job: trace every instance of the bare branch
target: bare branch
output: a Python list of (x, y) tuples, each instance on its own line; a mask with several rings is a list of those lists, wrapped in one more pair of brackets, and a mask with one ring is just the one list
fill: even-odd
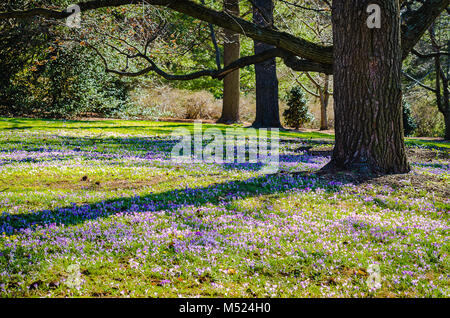
[(277, 0), (279, 1), (291, 6), (292, 6), (306, 10), (308, 10), (317, 12), (332, 11), (329, 8), (325, 9), (321, 8), (319, 9), (308, 7), (307, 7), (293, 3), (283, 0)]
[(402, 17), (402, 43), (403, 59), (405, 59), (425, 32), (439, 15), (443, 11), (449, 6), (450, 0), (426, 0), (418, 10), (414, 11), (407, 11)]
[(412, 53), (418, 57), (421, 58), (432, 58), (443, 55), (450, 55), (450, 52), (441, 52), (429, 53), (425, 54), (421, 53), (414, 49), (410, 52)]
[(418, 80), (414, 78), (410, 75), (405, 72), (402, 71), (402, 74), (406, 77), (414, 82), (420, 86), (426, 89), (435, 93), (436, 93), (436, 90), (422, 83)]

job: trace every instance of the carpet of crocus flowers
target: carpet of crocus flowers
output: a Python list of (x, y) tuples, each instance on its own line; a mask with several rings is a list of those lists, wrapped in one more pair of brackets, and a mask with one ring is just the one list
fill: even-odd
[[(448, 156), (425, 159), (411, 159), (412, 172), (397, 177), (398, 183), (356, 182), (342, 178), (326, 178), (314, 173), (330, 160), (328, 152), (319, 150), (332, 146), (333, 138), (305, 133), (281, 133), (280, 153), (280, 173), (266, 175), (254, 164), (220, 164), (203, 162), (177, 163), (170, 160), (170, 151), (177, 141), (169, 134), (179, 123), (125, 121), (51, 121), (24, 119), (2, 119), (0, 125), (0, 296), (5, 297), (378, 297), (450, 297), (450, 233), (448, 188), (450, 183), (450, 164)], [(446, 153), (450, 150), (449, 143), (424, 145), (408, 143), (408, 147)], [(368, 284), (372, 265), (380, 267), (378, 284)], [(412, 181), (420, 177), (421, 187)], [(314, 146), (317, 153), (307, 152)]]

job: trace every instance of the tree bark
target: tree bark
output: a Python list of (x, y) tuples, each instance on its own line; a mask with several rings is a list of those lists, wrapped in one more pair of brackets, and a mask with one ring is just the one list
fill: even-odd
[(411, 170), (405, 152), (402, 117), (401, 67), (402, 53), (400, 38), (400, 27), (399, 4), (397, 0), (378, 0), (381, 10), (381, 28), (369, 29), (366, 22), (369, 15), (366, 11), (372, 0), (342, 0), (333, 2), (333, 12), (332, 16), (334, 49), (334, 100), (335, 122), (335, 146), (331, 162), (327, 167), (349, 170), (356, 170), (365, 173), (405, 173)]
[[(436, 101), (439, 111), (443, 114), (444, 118), (445, 131), (444, 140), (450, 140), (450, 110), (449, 97), (448, 84), (448, 80), (441, 66), (440, 56), (439, 55), (435, 57), (436, 84), (435, 93), (436, 97)], [(442, 94), (441, 91), (441, 85), (442, 87)], [(442, 85), (440, 84), (442, 80)]]
[[(435, 88), (436, 102), (438, 109), (444, 116), (445, 132), (444, 139), (450, 140), (450, 110), (449, 99), (448, 82), (448, 78), (442, 67), (440, 50), (441, 52), (442, 46), (438, 44), (435, 34), (435, 24), (433, 23), (429, 29), (429, 34), (432, 46), (435, 52), (434, 60), (435, 74), (436, 72)], [(442, 84), (442, 94), (441, 91), (441, 82)], [(448, 44), (447, 46), (447, 52), (448, 50)]]
[(328, 120), (327, 111), (329, 100), (329, 95), (330, 95), (328, 90), (329, 88), (329, 75), (325, 75), (325, 81), (323, 91), (319, 88), (321, 107), (321, 121), (320, 130), (327, 130), (328, 128)]
[[(276, 71), (276, 61), (274, 57), (261, 63), (255, 64), (256, 90), (256, 118), (252, 125), (254, 128), (268, 128), (272, 127), (277, 128), (281, 127), (279, 112), (278, 93), (278, 81)], [(273, 21), (273, 4), (272, 0), (254, 0), (253, 15), (253, 20), (255, 24), (268, 28), (272, 27)], [(255, 54), (257, 54), (272, 48), (274, 47), (261, 42), (254, 41), (254, 48)]]
[(444, 139), (446, 140), (450, 140), (450, 112), (446, 112), (448, 113), (444, 114), (445, 133)]
[(445, 110), (443, 113), (444, 117), (445, 131), (445, 137), (444, 135), (445, 140), (450, 140), (450, 103), (449, 98), (448, 81), (446, 78), (443, 84), (443, 90), (444, 104), (443, 106)]
[(321, 99), (321, 117), (320, 130), (328, 130), (328, 124), (327, 111), (327, 107), (326, 102), (322, 96)]
[[(224, 76), (223, 103), (222, 114), (217, 123), (231, 124), (239, 122), (240, 84), (240, 71), (238, 69)], [(240, 58), (240, 47), (239, 34), (226, 29), (224, 31), (225, 36), (224, 49), (224, 66), (227, 66)], [(224, 10), (234, 15), (239, 16), (239, 0), (224, 0)]]
[(441, 75), (443, 79), (443, 98), (444, 102), (443, 107), (445, 110), (443, 113), (444, 117), (445, 129), (445, 134), (444, 138), (447, 140), (450, 140), (450, 105), (448, 81), (448, 76), (447, 78), (441, 69)]

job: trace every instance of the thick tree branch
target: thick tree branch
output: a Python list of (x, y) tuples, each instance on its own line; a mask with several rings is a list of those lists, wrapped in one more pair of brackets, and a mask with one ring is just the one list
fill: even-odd
[(292, 55), (285, 56), (283, 58), (283, 62), (290, 68), (296, 71), (312, 72), (316, 72), (321, 73), (332, 75), (333, 73), (333, 68), (332, 64), (320, 63), (313, 61), (302, 59)]
[[(325, 47), (280, 31), (264, 28), (240, 18), (223, 12), (219, 12), (198, 4), (190, 0), (146, 0), (147, 4), (164, 6), (173, 10), (244, 35), (261, 42), (267, 43), (301, 58), (290, 57), (284, 59), (286, 64), (295, 70), (324, 72), (329, 74), (329, 67), (333, 61), (332, 47)], [(450, 0), (426, 0), (420, 9), (413, 11), (409, 11), (403, 16), (402, 31), (402, 41), (403, 59), (409, 54), (417, 42), (430, 25), (449, 4)], [(40, 8), (23, 11), (16, 11), (0, 13), (0, 19), (15, 18), (26, 18), (36, 16), (57, 19), (62, 19), (67, 17), (72, 13), (64, 11), (58, 11)], [(79, 3), (81, 11), (139, 3), (139, 0), (93, 0)]]
[(145, 55), (141, 54), (137, 54), (137, 56), (146, 60), (151, 65), (143, 69), (135, 72), (129, 72), (114, 70), (109, 68), (105, 57), (100, 53), (98, 49), (90, 45), (101, 58), (105, 66), (107, 72), (129, 77), (135, 77), (147, 74), (152, 71), (168, 80), (182, 80), (180, 81), (190, 80), (206, 76), (216, 79), (222, 80), (226, 75), (236, 70), (237, 69), (263, 62), (274, 57), (281, 57), (285, 62), (287, 60), (296, 65), (292, 69), (302, 71), (311, 71), (331, 74), (332, 69), (331, 65), (322, 65), (322, 64), (305, 60), (301, 60), (282, 50), (275, 48), (267, 50), (261, 53), (250, 56), (243, 57), (233, 62), (221, 69), (213, 70), (214, 69), (203, 70), (187, 74), (170, 74), (165, 72), (160, 68), (156, 64), (152, 59)]
[[(35, 8), (30, 10), (20, 11), (12, 11), (0, 13), (0, 19), (18, 18), (21, 19), (39, 16), (47, 18), (56, 19), (62, 19), (66, 18), (72, 14), (72, 12), (68, 12), (65, 10), (60, 11), (42, 8)], [(80, 8), (82, 12), (107, 7), (113, 7), (126, 5), (140, 2), (136, 0), (91, 0), (93, 1), (82, 2), (76, 3)], [(161, 5), (164, 5), (164, 2), (172, 2), (170, 1), (154, 1), (157, 2), (161, 2)]]
[[(255, 40), (269, 44), (285, 50), (297, 56), (317, 62), (331, 64), (332, 62), (332, 48), (319, 45), (287, 33), (261, 27), (253, 23), (227, 13), (214, 10), (198, 4), (190, 0), (146, 0), (146, 3), (153, 5), (164, 6), (173, 10), (221, 27), (249, 37)], [(24, 18), (36, 16), (42, 16), (47, 18), (62, 19), (67, 17), (71, 14), (65, 11), (58, 11), (38, 8), (25, 11), (17, 11), (0, 13), (0, 19), (11, 18)], [(140, 3), (136, 0), (92, 0), (92, 1), (78, 3), (82, 12), (105, 7), (117, 6)]]
[(224, 69), (222, 71), (218, 76), (219, 80), (227, 74), (235, 70), (246, 66), (260, 63), (272, 58), (277, 57), (281, 58), (286, 65), (290, 68), (296, 71), (306, 71), (323, 73), (328, 74), (332, 74), (332, 65), (329, 64), (319, 63), (307, 60), (301, 59), (283, 50), (277, 48), (273, 48), (258, 54), (246, 57), (241, 58), (230, 64)]
[(439, 15), (443, 11), (449, 6), (450, 0), (426, 0), (422, 6), (417, 11), (407, 11), (402, 17), (402, 45), (403, 59), (405, 59), (428, 28)]

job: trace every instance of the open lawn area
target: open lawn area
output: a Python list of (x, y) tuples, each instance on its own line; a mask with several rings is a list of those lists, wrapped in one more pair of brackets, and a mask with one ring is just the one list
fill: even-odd
[[(180, 297), (450, 297), (450, 143), (408, 138), (406, 143), (412, 170), (409, 174), (377, 176), (362, 178), (352, 173), (324, 174), (316, 172), (330, 160), (334, 137), (316, 132), (305, 133), (290, 131), (280, 131), (280, 172), (268, 175), (264, 174), (257, 164), (177, 163), (170, 159), (172, 147), (178, 142), (170, 133), (176, 128), (193, 129), (193, 124), (187, 123), (112, 120), (68, 121), (2, 118), (0, 122), (0, 295), (4, 297), (125, 296)], [(376, 285), (367, 284), (372, 264), (379, 265), (382, 280)], [(229, 126), (210, 124), (202, 127), (223, 130)]]

